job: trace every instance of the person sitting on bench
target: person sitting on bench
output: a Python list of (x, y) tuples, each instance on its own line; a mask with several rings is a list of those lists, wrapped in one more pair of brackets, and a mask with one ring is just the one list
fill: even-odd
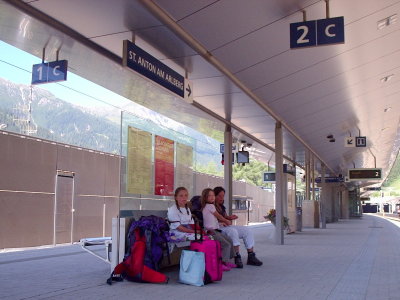
[(186, 240), (195, 240), (194, 230), (190, 224), (195, 224), (190, 210), (188, 206), (188, 190), (184, 187), (179, 187), (175, 190), (174, 197), (175, 201), (175, 205), (168, 208), (167, 217), (170, 223), (170, 233), (174, 235), (177, 239)]
[(223, 206), (224, 201), (225, 189), (219, 186), (214, 188), (215, 198), (215, 202), (216, 210), (226, 219), (231, 223), (224, 222), (226, 226), (221, 226), (220, 228), (222, 232), (231, 238), (233, 242), (235, 253), (235, 263), (237, 266), (237, 268), (243, 268), (243, 265), (239, 251), (240, 239), (243, 239), (246, 248), (248, 253), (247, 265), (261, 266), (263, 264), (256, 256), (253, 250), (254, 244), (254, 238), (253, 234), (248, 227), (244, 226), (233, 226), (231, 221), (238, 218), (236, 215), (229, 215), (226, 213), (226, 209), (224, 205)]

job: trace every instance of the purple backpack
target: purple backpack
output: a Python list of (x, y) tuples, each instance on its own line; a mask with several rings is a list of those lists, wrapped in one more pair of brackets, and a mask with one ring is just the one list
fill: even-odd
[(169, 254), (168, 248), (169, 232), (169, 225), (165, 219), (157, 216), (152, 215), (150, 216), (143, 216), (137, 221), (133, 220), (130, 226), (127, 237), (128, 250), (135, 242), (135, 236), (134, 232), (136, 228), (140, 228), (141, 235), (144, 235), (146, 240), (146, 251), (144, 260), (144, 264), (150, 268), (158, 271), (162, 260), (164, 251), (165, 251)]

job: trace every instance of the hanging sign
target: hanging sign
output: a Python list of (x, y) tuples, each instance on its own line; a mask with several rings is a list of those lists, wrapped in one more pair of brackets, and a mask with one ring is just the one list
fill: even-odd
[(355, 146), (358, 147), (366, 147), (366, 137), (364, 136), (357, 136), (359, 137), (355, 137)]
[(263, 182), (275, 182), (276, 180), (276, 173), (274, 172), (264, 172), (263, 175)]
[(370, 180), (378, 180), (382, 179), (382, 169), (380, 168), (361, 168), (357, 169), (349, 169), (348, 173), (348, 177), (350, 181)]
[[(181, 97), (185, 98), (184, 88), (185, 86), (184, 77), (179, 74), (158, 60), (154, 57), (137, 46), (133, 43), (127, 40), (124, 40), (123, 45), (123, 66), (127, 67), (135, 71), (160, 85)], [(187, 99), (191, 98), (187, 90)], [(189, 82), (186, 87), (188, 89)]]
[(324, 19), (301, 22), (293, 23), (290, 24), (290, 48), (293, 49), (297, 48), (319, 46), (323, 45), (344, 43), (344, 17), (337, 17), (335, 18), (328, 18)]
[(48, 83), (54, 82), (63, 81), (67, 80), (67, 74), (68, 60), (61, 60), (45, 63), (37, 64), (33, 65), (32, 70), (32, 79), (31, 83), (32, 85)]
[[(338, 177), (333, 176), (329, 177), (325, 177), (325, 183), (337, 183), (344, 182), (344, 178), (342, 177)], [(315, 177), (315, 181), (316, 183), (320, 183), (322, 182), (322, 178), (321, 177), (317, 177), (316, 179)]]

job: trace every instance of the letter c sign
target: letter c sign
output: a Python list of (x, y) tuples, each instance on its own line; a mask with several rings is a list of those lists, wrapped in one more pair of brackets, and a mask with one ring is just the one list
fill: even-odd
[(337, 17), (333, 18), (317, 20), (317, 45), (336, 44), (340, 43), (344, 43), (344, 17)]

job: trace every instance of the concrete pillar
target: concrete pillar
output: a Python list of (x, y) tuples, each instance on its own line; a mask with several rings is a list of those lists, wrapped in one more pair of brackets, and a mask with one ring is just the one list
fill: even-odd
[(231, 215), (232, 213), (232, 157), (232, 136), (231, 127), (228, 125), (226, 125), (224, 136), (224, 182), (225, 194), (224, 203), (228, 211), (228, 214)]
[(280, 122), (276, 122), (275, 135), (275, 152), (276, 174), (276, 202), (275, 206), (276, 210), (275, 238), (276, 244), (284, 245), (283, 225), (282, 223), (283, 211), (283, 200), (284, 202), (283, 193), (283, 149), (282, 130), (282, 126)]
[(327, 192), (327, 188), (325, 180), (325, 178), (326, 169), (325, 165), (322, 165), (321, 183), (322, 193), (321, 192), (320, 206), (321, 226), (322, 229), (326, 229), (326, 212), (325, 208), (326, 206)]
[(348, 219), (350, 218), (349, 209), (349, 199), (348, 190), (346, 189), (341, 192), (342, 193), (342, 197), (341, 214), (342, 219)]

